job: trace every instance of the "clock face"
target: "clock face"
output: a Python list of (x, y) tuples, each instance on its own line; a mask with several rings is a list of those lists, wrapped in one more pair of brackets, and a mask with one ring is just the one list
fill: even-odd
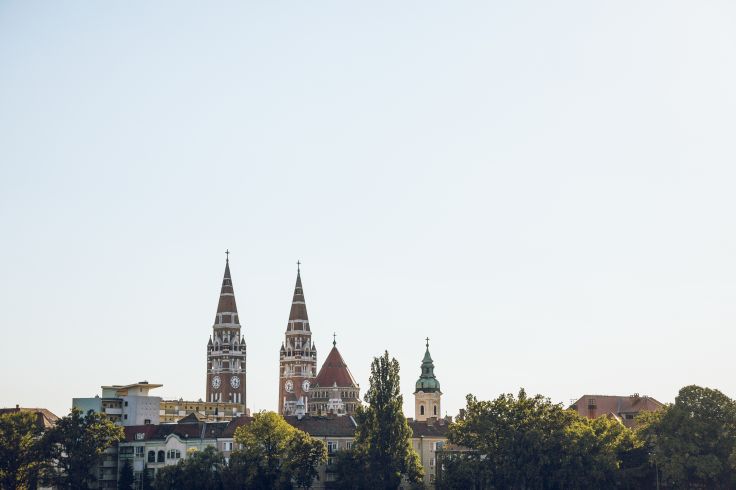
[(218, 389), (221, 385), (221, 380), (219, 376), (214, 376), (212, 379), (211, 383), (213, 388), (216, 389)]
[(292, 392), (293, 390), (293, 383), (291, 380), (287, 380), (285, 384), (285, 388), (287, 392)]
[(231, 387), (236, 389), (239, 387), (240, 383), (239, 377), (235, 376), (230, 379), (230, 385), (233, 386)]
[(304, 380), (302, 384), (302, 387), (305, 392), (309, 391), (310, 387), (310, 383), (309, 380)]

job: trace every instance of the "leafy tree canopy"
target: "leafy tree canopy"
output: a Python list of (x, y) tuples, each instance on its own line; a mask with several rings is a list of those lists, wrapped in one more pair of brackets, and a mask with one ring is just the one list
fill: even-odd
[(124, 438), (124, 432), (123, 428), (114, 424), (104, 415), (90, 411), (85, 415), (79, 410), (75, 408), (68, 415), (58, 420), (55, 426), (44, 434), (43, 443), (50, 456), (52, 463), (49, 477), (50, 483), (61, 488), (80, 489), (87, 489), (94, 478), (92, 471), (98, 464), (102, 454), (105, 450)]
[(643, 414), (640, 420), (640, 435), (649, 443), (652, 461), (656, 464), (661, 473), (661, 484), (670, 487), (722, 489), (736, 487), (736, 402), (717, 390), (692, 385), (681, 389), (673, 404), (658, 412)]
[(368, 406), (358, 408), (356, 415), (357, 426), (354, 447), (354, 458), (365, 470), (364, 481), (367, 486), (381, 488), (398, 488), (403, 477), (414, 483), (421, 481), (423, 471), (419, 458), (411, 443), (412, 432), (403, 413), (403, 398), (400, 391), (399, 363), (396, 359), (390, 358), (387, 350), (383, 356), (375, 358), (372, 363), (368, 389), (364, 398)]
[(35, 413), (19, 412), (0, 414), (0, 488), (6, 489), (27, 488), (35, 487), (39, 473), (44, 463), (45, 456), (39, 443), (44, 429), (38, 422)]

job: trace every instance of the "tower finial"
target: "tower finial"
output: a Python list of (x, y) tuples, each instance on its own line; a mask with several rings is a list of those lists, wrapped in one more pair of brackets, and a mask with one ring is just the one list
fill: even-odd
[(336, 333), (333, 332), (333, 347), (336, 346)]
[(229, 249), (226, 249), (226, 262), (230, 261), (229, 260)]
[(300, 272), (300, 267), (301, 263), (299, 259), (297, 262), (298, 270), (298, 275)]
[(426, 340), (426, 346), (428, 350), (429, 338), (430, 337), (428, 337), (424, 340)]

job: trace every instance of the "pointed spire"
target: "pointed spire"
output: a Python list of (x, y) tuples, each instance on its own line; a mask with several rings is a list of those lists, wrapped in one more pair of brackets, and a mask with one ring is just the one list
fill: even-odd
[(229, 249), (226, 252), (226, 263), (217, 310), (216, 320), (215, 324), (228, 323), (239, 323), (237, 316), (238, 312), (234, 294), (234, 290), (229, 265)]
[(287, 327), (287, 331), (299, 330), (310, 331), (308, 318), (302, 283), (300, 273), (300, 266), (301, 262), (297, 262), (298, 268), (297, 276), (292, 303)]

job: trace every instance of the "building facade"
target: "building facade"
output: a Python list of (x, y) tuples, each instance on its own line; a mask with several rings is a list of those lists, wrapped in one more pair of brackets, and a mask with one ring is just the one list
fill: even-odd
[(162, 400), (160, 403), (160, 419), (161, 423), (175, 423), (193, 413), (204, 420), (211, 422), (216, 422), (229, 421), (237, 417), (250, 414), (248, 408), (243, 412), (243, 405), (238, 403), (226, 403), (198, 401), (188, 401), (180, 399), (178, 400)]
[(298, 402), (308, 407), (310, 392), (316, 376), (317, 358), (316, 348), (311, 338), (311, 333), (299, 267), (284, 341), (280, 347), (279, 366), (279, 391), (278, 412), (283, 415), (294, 415), (296, 411)]
[(228, 255), (216, 314), (211, 334), (207, 346), (206, 402), (231, 403), (241, 405), (239, 412), (245, 413), (246, 399), (246, 343), (242, 334), (229, 265), (229, 255)]

